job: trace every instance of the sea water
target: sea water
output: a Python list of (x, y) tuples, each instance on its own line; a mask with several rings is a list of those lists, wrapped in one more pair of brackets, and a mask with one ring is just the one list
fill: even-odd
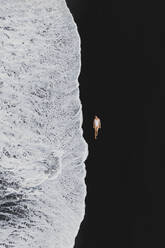
[(79, 96), (79, 87), (78, 78), (81, 66), (80, 47), (80, 40), (76, 25), (70, 12), (64, 0), (0, 0), (0, 248), (73, 248), (80, 224), (84, 217), (86, 188), (84, 180), (86, 172), (84, 162), (88, 153), (87, 145), (83, 138), (82, 123), (82, 108)]

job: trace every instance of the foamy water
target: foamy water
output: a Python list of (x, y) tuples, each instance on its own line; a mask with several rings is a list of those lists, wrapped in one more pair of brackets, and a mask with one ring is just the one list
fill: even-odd
[(82, 136), (82, 108), (79, 96), (79, 87), (78, 78), (80, 71), (80, 41), (77, 28), (64, 0), (0, 0), (0, 247), (11, 248), (72, 248), (81, 222), (84, 216), (86, 188), (84, 180), (86, 172), (84, 162), (87, 156), (87, 145)]

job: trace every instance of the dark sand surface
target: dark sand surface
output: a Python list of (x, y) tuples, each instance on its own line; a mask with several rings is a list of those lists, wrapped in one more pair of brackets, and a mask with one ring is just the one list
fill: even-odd
[[(110, 1), (106, 6), (105, 1), (77, 0), (66, 0), (77, 24), (81, 38), (82, 54), (82, 70), (79, 78), (84, 120), (83, 124), (84, 136), (89, 146), (89, 154), (86, 164), (87, 173), (86, 180), (88, 193), (86, 199), (86, 213), (76, 240), (75, 248), (101, 248), (106, 247), (121, 248), (129, 248), (164, 247), (165, 243), (164, 237), (165, 207), (164, 199), (165, 183), (165, 82), (164, 70), (165, 52), (165, 18), (161, 4), (155, 3), (135, 1), (129, 3), (124, 1)], [(95, 113), (102, 119), (102, 128), (97, 141), (94, 141), (92, 123)]]

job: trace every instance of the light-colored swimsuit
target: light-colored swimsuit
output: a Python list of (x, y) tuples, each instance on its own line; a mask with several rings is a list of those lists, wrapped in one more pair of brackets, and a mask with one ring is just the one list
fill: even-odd
[(95, 126), (98, 127), (99, 127), (99, 120), (96, 120), (95, 118)]

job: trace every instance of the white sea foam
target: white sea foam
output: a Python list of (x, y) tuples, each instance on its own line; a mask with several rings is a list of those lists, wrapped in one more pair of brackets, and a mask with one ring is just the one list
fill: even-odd
[(0, 0), (0, 247), (11, 248), (72, 248), (81, 222), (84, 216), (86, 189), (84, 179), (86, 173), (84, 162), (88, 154), (87, 145), (83, 138), (82, 125), (82, 108), (79, 96), (79, 87), (78, 78), (80, 71), (80, 41), (76, 26), (64, 0)]

